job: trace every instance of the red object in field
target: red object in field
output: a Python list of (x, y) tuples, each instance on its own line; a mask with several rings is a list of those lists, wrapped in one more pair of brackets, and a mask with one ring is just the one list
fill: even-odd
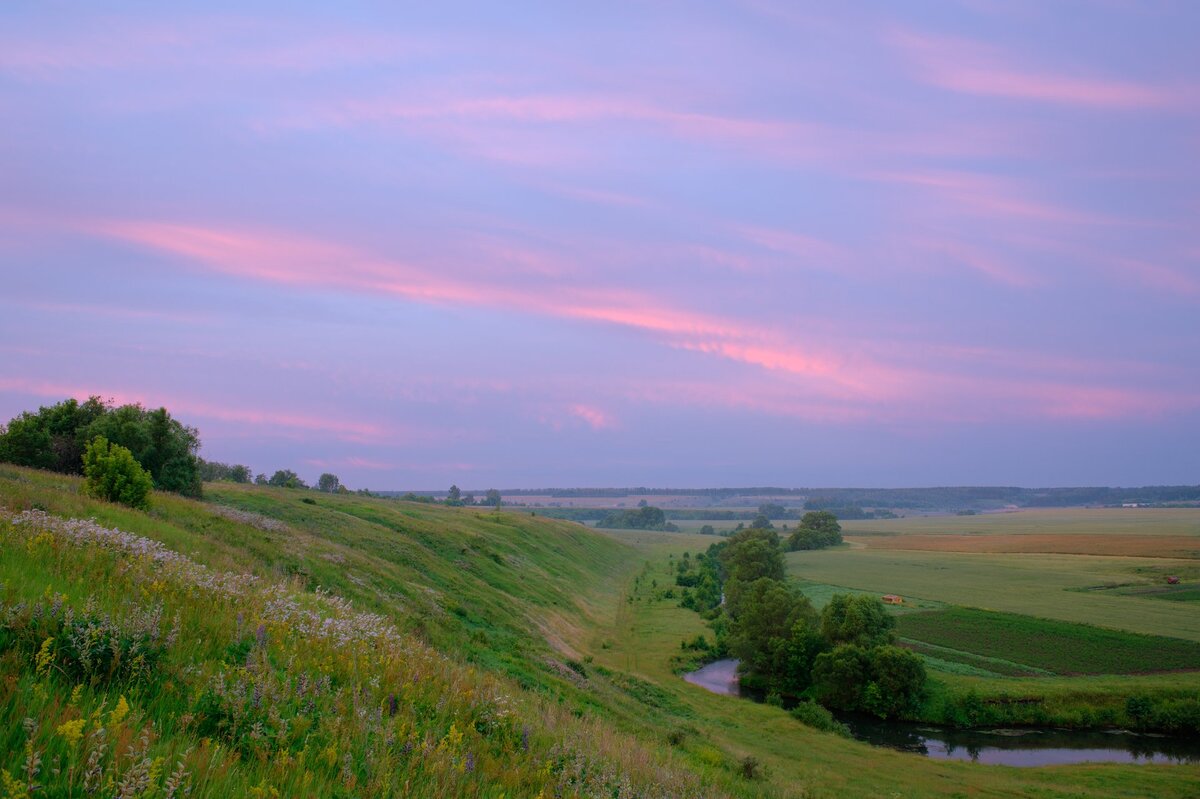
[(1177, 576), (1168, 576), (1167, 579), (1168, 584), (1177, 584), (1180, 582), (1180, 578)]

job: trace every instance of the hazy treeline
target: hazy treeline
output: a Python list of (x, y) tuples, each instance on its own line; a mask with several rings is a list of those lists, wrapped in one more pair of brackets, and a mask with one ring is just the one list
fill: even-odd
[[(886, 508), (931, 511), (967, 509), (986, 510), (1010, 505), (1020, 507), (1063, 507), (1093, 505), (1200, 503), (1200, 485), (1160, 486), (1135, 487), (1058, 487), (1028, 488), (1008, 486), (973, 486), (883, 489), (879, 488), (800, 488), (756, 487), (711, 489), (627, 488), (507, 489), (504, 495), (516, 498), (527, 496), (549, 496), (555, 498), (619, 498), (639, 496), (694, 496), (717, 502), (739, 497), (795, 498), (795, 505), (803, 505), (806, 510), (831, 510), (842, 519), (856, 518), (854, 510)], [(746, 518), (746, 511), (702, 509), (665, 509), (669, 519), (704, 519), (737, 521)], [(605, 509), (561, 508), (554, 515), (569, 519), (568, 512), (603, 513)], [(599, 516), (587, 516), (576, 520), (593, 520)]]

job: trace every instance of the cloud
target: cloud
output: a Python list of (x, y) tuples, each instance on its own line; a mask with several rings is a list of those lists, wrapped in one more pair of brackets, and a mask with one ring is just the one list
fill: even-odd
[(1011, 58), (997, 47), (969, 39), (938, 36), (897, 29), (888, 38), (909, 60), (920, 77), (930, 84), (951, 91), (978, 96), (1114, 110), (1141, 110), (1159, 108), (1180, 108), (1193, 101), (1184, 93), (1135, 81), (1085, 75), (1064, 74), (1046, 70), (1030, 70), (1011, 64)]
[(610, 429), (616, 427), (616, 420), (608, 413), (594, 406), (580, 403), (576, 403), (568, 407), (570, 414), (582, 420), (595, 430)]

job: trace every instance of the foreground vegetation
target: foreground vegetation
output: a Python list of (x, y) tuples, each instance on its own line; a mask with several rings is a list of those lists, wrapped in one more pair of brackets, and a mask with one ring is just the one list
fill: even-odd
[[(205, 485), (205, 503), (157, 492), (147, 513), (85, 497), (78, 478), (0, 465), (0, 577), (5, 637), (0, 652), (0, 769), (8, 770), (10, 795), (65, 795), (97, 784), (111, 795), (196, 796), (737, 796), (741, 797), (928, 796), (1188, 796), (1200, 792), (1200, 768), (1095, 766), (1045, 770), (1009, 770), (943, 763), (876, 749), (806, 727), (778, 708), (712, 695), (673, 676), (671, 662), (681, 640), (705, 632), (700, 615), (663, 596), (677, 574), (675, 561), (713, 539), (637, 530), (605, 536), (539, 516), (240, 485)], [(117, 641), (120, 658), (101, 656)]]

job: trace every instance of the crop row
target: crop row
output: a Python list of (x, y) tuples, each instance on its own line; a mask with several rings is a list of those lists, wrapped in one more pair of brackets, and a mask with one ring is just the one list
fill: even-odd
[(1200, 669), (1200, 643), (1169, 637), (1146, 635), (1036, 617), (959, 607), (897, 617), (897, 631), (902, 637), (963, 652), (1003, 659), (1062, 674), (1119, 674)]

